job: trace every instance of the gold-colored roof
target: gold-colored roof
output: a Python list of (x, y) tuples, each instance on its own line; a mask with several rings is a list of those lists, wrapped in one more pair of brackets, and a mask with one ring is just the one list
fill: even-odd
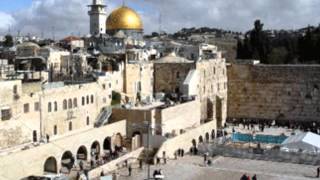
[(140, 17), (133, 9), (123, 6), (115, 10), (111, 13), (107, 19), (106, 24), (107, 30), (142, 30), (143, 28), (143, 26), (142, 21)]

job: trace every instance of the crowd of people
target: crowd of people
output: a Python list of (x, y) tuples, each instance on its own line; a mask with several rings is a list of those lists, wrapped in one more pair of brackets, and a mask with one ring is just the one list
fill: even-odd
[(228, 123), (233, 125), (236, 126), (243, 125), (243, 127), (249, 129), (247, 130), (253, 129), (253, 127), (257, 125), (259, 128), (259, 130), (263, 132), (265, 128), (276, 127), (280, 127), (289, 129), (293, 129), (300, 130), (306, 132), (312, 132), (318, 134), (320, 134), (320, 122), (310, 121), (310, 123), (305, 123), (305, 121), (284, 120), (272, 120), (252, 119), (247, 119), (241, 118), (237, 119), (233, 118), (228, 118), (227, 121)]
[(255, 173), (251, 178), (251, 179), (249, 178), (251, 177), (246, 174), (243, 174), (241, 178), (239, 179), (242, 180), (257, 180), (257, 176)]

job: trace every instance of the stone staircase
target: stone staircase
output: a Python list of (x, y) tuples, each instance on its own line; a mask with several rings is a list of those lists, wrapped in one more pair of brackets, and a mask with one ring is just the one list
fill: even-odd
[(97, 118), (97, 119), (94, 126), (97, 128), (105, 125), (109, 123), (109, 118), (111, 117), (112, 113), (112, 109), (111, 107), (107, 107), (103, 109)]

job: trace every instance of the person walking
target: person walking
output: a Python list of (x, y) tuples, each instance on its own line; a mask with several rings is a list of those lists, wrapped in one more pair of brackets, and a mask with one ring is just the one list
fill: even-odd
[(319, 178), (320, 176), (320, 167), (318, 167), (317, 170), (317, 178)]
[(142, 159), (139, 159), (139, 168), (142, 169), (143, 169), (143, 163)]
[(203, 157), (204, 159), (204, 163), (208, 162), (207, 161), (207, 153), (204, 153)]
[(252, 180), (257, 180), (257, 177), (255, 173), (254, 176), (253, 175)]
[(131, 164), (130, 166), (129, 164), (128, 170), (129, 176), (131, 176), (132, 170)]

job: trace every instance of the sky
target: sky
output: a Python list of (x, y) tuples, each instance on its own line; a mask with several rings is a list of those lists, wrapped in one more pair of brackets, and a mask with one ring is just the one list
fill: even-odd
[[(265, 25), (265, 29), (295, 29), (311, 25), (318, 25), (320, 22), (320, 0), (125, 0), (125, 4), (134, 9), (139, 13), (143, 20), (145, 33), (149, 33), (160, 29), (169, 32), (174, 32), (184, 27), (209, 27), (222, 28), (227, 30), (240, 31), (244, 32), (252, 28), (255, 19), (260, 19)], [(24, 35), (28, 34), (49, 37), (63, 37), (69, 35), (86, 35), (89, 31), (89, 18), (87, 14), (88, 9), (87, 5), (93, 0), (0, 0), (0, 36), (10, 32), (15, 35), (18, 31)], [(105, 0), (107, 7), (108, 14), (114, 9), (122, 4), (122, 0)], [(161, 18), (161, 26), (159, 24)]]

